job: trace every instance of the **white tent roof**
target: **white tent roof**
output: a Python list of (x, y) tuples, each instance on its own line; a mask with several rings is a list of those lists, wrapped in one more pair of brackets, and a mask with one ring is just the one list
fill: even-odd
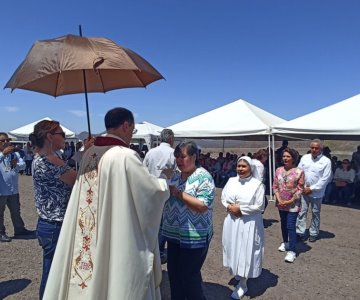
[(150, 150), (153, 146), (153, 142), (158, 140), (158, 138), (163, 128), (154, 124), (149, 123), (144, 121), (145, 122), (137, 123), (134, 125), (137, 130), (136, 134), (133, 134), (132, 138), (132, 142), (138, 140), (139, 142), (144, 139), (147, 146)]
[(137, 128), (137, 133), (133, 135), (133, 139), (145, 138), (146, 137), (150, 135), (157, 136), (159, 136), (161, 131), (163, 130), (163, 128), (154, 124), (147, 122), (143, 121), (145, 122), (137, 123), (135, 125), (136, 130)]
[[(30, 133), (32, 133), (34, 129), (34, 125), (43, 120), (52, 120), (48, 117), (44, 117), (46, 118), (41, 119), (26, 125), (18, 128), (11, 131), (9, 131), (9, 134), (17, 139), (23, 139), (28, 140)], [(66, 134), (66, 138), (73, 138), (75, 137), (75, 133), (65, 127), (61, 125), (60, 125), (62, 129), (65, 133)]]
[(359, 115), (360, 109), (360, 94), (347, 99), (319, 110), (300, 117), (277, 125), (273, 127), (273, 133), (279, 135), (298, 137), (329, 139), (352, 140), (360, 140), (360, 119)]
[(270, 130), (270, 126), (284, 122), (285, 120), (274, 115), (251, 104), (244, 100), (240, 99), (231, 103), (197, 116), (171, 126), (169, 128), (173, 130), (176, 137), (191, 138), (226, 138), (231, 139), (247, 136), (251, 136), (255, 137), (261, 135), (268, 135)]

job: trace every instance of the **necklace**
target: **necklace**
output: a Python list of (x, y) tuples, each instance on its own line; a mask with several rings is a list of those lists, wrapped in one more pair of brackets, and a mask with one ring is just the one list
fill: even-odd
[(284, 170), (285, 172), (283, 177), (284, 183), (287, 183), (288, 177), (290, 174), (289, 174), (292, 169), (291, 167), (289, 170), (286, 170), (284, 167)]

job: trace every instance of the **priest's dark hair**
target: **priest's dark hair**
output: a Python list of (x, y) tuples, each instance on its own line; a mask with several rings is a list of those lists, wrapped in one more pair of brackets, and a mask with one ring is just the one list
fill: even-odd
[(134, 123), (134, 119), (133, 115), (131, 111), (125, 108), (119, 107), (110, 110), (106, 113), (105, 118), (105, 128), (108, 129), (113, 128), (117, 128), (126, 122), (132, 124)]

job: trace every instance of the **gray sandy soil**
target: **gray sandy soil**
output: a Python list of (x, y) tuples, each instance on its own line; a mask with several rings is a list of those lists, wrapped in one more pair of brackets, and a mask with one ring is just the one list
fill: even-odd
[[(320, 239), (314, 243), (306, 242), (298, 242), (298, 257), (293, 264), (284, 263), (285, 254), (277, 251), (281, 241), (280, 226), (278, 212), (271, 201), (264, 215), (266, 245), (264, 262), (262, 275), (258, 278), (249, 280), (249, 291), (242, 299), (360, 299), (360, 241), (359, 237), (360, 223), (360, 206), (347, 207), (327, 205), (322, 205)], [(9, 243), (0, 243), (1, 262), (0, 267), (0, 299), (38, 299), (38, 290), (42, 269), (42, 251), (36, 239), (15, 239)], [(202, 271), (204, 283), (204, 289), (208, 300), (229, 299), (234, 286), (228, 284), (231, 278), (228, 272), (222, 265), (222, 249), (221, 244), (222, 226), (225, 215), (225, 211), (220, 202), (221, 189), (218, 189), (214, 211), (214, 229), (215, 233)], [(25, 176), (20, 176), (20, 192), (22, 208), (22, 215), (28, 229), (35, 229), (37, 218), (33, 198), (31, 177)], [(169, 286), (165, 264), (163, 266), (162, 299), (170, 299)], [(13, 230), (8, 211), (6, 209), (5, 220), (8, 233), (12, 237)]]

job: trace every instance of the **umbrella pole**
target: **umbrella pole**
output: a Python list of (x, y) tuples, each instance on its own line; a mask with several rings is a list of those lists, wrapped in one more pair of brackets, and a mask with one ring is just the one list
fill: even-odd
[[(87, 116), (88, 130), (88, 134), (89, 140), (91, 137), (90, 121), (89, 110), (88, 100), (87, 89), (86, 78), (85, 74), (85, 70), (83, 70), (84, 89), (85, 91), (86, 109)], [(82, 38), (82, 29), (80, 24), (79, 27), (79, 34)]]
[(85, 74), (85, 70), (83, 70), (83, 75), (84, 83), (85, 93), (86, 109), (87, 116), (88, 130), (88, 135), (90, 139), (91, 137), (90, 120), (89, 111), (88, 99), (87, 90), (86, 79)]

